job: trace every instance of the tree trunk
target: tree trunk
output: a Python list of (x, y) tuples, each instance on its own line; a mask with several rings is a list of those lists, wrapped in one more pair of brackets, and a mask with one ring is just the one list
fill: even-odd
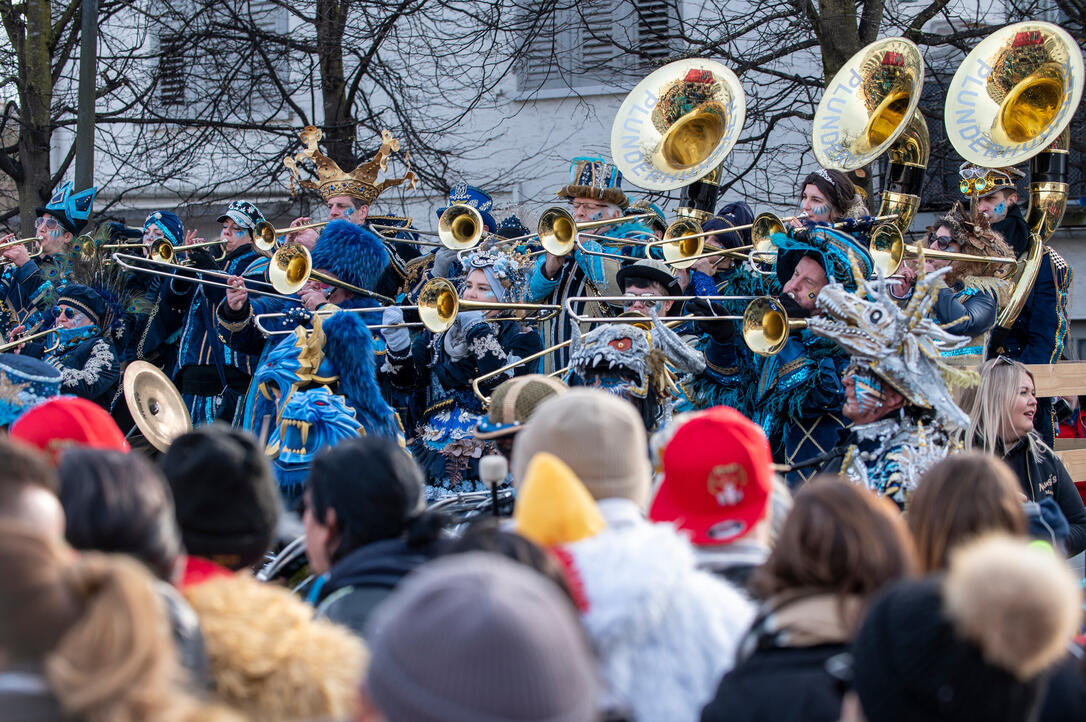
[(826, 85), (851, 56), (862, 47), (859, 31), (856, 3), (851, 0), (820, 0), (816, 32), (820, 43), (824, 72), (824, 81)]
[(35, 208), (48, 200), (52, 191), (51, 185), (50, 148), (52, 129), (50, 110), (53, 93), (51, 55), (53, 44), (51, 17), (51, 3), (47, 0), (26, 0), (26, 33), (20, 47), (16, 47), (22, 77), (19, 89), (21, 126), (18, 147), (22, 178), (16, 179), (19, 197), (21, 235), (30, 236), (34, 230)]
[(319, 53), (319, 63), (324, 114), (324, 139), (327, 155), (349, 173), (357, 165), (354, 150), (357, 121), (352, 117), (347, 98), (342, 46), (348, 11), (349, 0), (316, 0), (317, 15), (316, 19)]

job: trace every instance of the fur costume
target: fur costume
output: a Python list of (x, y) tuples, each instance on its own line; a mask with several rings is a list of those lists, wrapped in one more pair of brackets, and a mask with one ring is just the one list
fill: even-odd
[(354, 712), (357, 684), (364, 674), (368, 658), (363, 644), (347, 630), (324, 620), (313, 619), (313, 609), (280, 588), (260, 582), (241, 574), (213, 579), (186, 588), (183, 593), (199, 617), (210, 665), (215, 698), (257, 720), (347, 719)]
[(754, 617), (754, 610), (738, 591), (707, 573), (697, 570), (694, 552), (689, 542), (671, 526), (646, 522), (632, 501), (610, 498), (598, 504), (609, 526), (597, 535), (563, 547), (575, 576), (581, 580), (588, 607), (581, 618), (600, 659), (600, 668), (617, 700), (611, 700), (618, 706), (628, 704), (637, 720), (696, 720), (724, 673), (732, 667), (740, 638)]
[(313, 268), (328, 271), (344, 282), (372, 291), (389, 261), (389, 255), (381, 239), (373, 232), (347, 221), (333, 220), (325, 226), (312, 252)]

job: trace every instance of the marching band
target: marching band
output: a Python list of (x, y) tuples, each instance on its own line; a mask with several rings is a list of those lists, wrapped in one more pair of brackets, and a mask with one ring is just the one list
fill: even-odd
[[(499, 450), (487, 427), (497, 386), (514, 375), (547, 374), (569, 385), (596, 386), (634, 402), (649, 433), (664, 428), (674, 414), (724, 404), (760, 424), (790, 485), (797, 486), (818, 471), (834, 470), (904, 505), (919, 474), (962, 444), (969, 417), (961, 412), (980, 363), (999, 354), (1024, 363), (1056, 363), (1066, 339), (1071, 268), (1045, 243), (1059, 224), (1066, 198), (1067, 127), (1083, 89), (1065, 79), (1063, 96), (1033, 109), (1027, 87), (1050, 52), (1082, 62), (1073, 40), (1056, 26), (1033, 22), (998, 30), (966, 59), (948, 94), (947, 134), (961, 157), (961, 202), (939, 213), (918, 243), (905, 240), (918, 210), (929, 152), (927, 127), (917, 108), (924, 75), (918, 48), (903, 37), (877, 41), (854, 56), (830, 84), (813, 120), (812, 143), (818, 163), (798, 184), (798, 216), (783, 219), (719, 197), (725, 158), (743, 129), (743, 89), (735, 74), (715, 61), (687, 59), (658, 69), (633, 90), (613, 124), (611, 157), (572, 158), (568, 183), (555, 191), (569, 206), (545, 210), (534, 233), (515, 217), (498, 219), (488, 192), (463, 183), (451, 188), (434, 232), (371, 210), (385, 189), (417, 179), (389, 172), (401, 144), (385, 130), (378, 155), (347, 173), (319, 150), (320, 129), (301, 131), (302, 151), (283, 160), (298, 185), (317, 191), (327, 205), (327, 220), (296, 219), (289, 227), (274, 229), (254, 203), (237, 199), (222, 210), (218, 239), (202, 240), (170, 209), (154, 210), (139, 230), (106, 223), (87, 235), (95, 192), (64, 185), (39, 212), (33, 239), (0, 238), (6, 350), (41, 358), (61, 373), (61, 392), (94, 400), (157, 449), (188, 428), (221, 420), (256, 434), (273, 460), (284, 497), (297, 498), (300, 477), (318, 451), (352, 435), (388, 436), (404, 446), (426, 473), (429, 500), (484, 489), (479, 460)], [(886, 155), (879, 207), (869, 207), (849, 174)], [(648, 190), (681, 192), (672, 223), (662, 207), (626, 193), (623, 177)], [(958, 92), (979, 62), (991, 65), (984, 87)], [(1044, 407), (1034, 423), (1051, 442), (1055, 416)]]

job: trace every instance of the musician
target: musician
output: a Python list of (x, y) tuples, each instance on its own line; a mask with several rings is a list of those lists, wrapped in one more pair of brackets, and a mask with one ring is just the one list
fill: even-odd
[(657, 240), (662, 240), (667, 230), (668, 225), (664, 211), (660, 206), (645, 199), (641, 199), (631, 204), (628, 208), (630, 215), (636, 214), (651, 213), (651, 217), (639, 222), (649, 228)]
[[(124, 318), (125, 329), (123, 346), (119, 349), (123, 364), (133, 360), (145, 360), (165, 370), (173, 369), (176, 359), (178, 323), (170, 324), (170, 313), (161, 313), (166, 282), (162, 276), (134, 272), (127, 275), (126, 284), (128, 295), (136, 301), (126, 312)], [(149, 257), (152, 244), (163, 239), (176, 248), (182, 244), (186, 235), (182, 220), (170, 210), (161, 209), (150, 212), (145, 220), (141, 237), (144, 255)]]
[[(478, 211), (483, 222), (484, 235), (497, 233), (498, 225), (491, 213), (493, 203), (491, 195), (482, 189), (462, 183), (453, 186), (447, 197), (447, 204), (436, 210), (435, 214), (439, 219), (453, 204), (462, 204), (473, 208)], [(437, 249), (433, 256), (428, 277), (452, 278), (461, 275), (463, 270), (458, 259), (459, 250), (441, 247)], [(421, 283), (429, 278), (420, 278)]]
[(54, 333), (46, 337), (44, 342), (28, 343), (17, 351), (43, 360), (61, 372), (61, 393), (73, 395), (93, 401), (108, 409), (120, 378), (120, 360), (112, 339), (112, 324), (116, 317), (115, 312), (99, 292), (85, 285), (71, 284), (60, 289), (54, 311), (55, 318)]
[[(0, 290), (11, 316), (9, 326), (20, 325), (32, 328), (50, 320), (43, 317), (56, 305), (56, 289), (65, 284), (71, 265), (69, 256), (73, 240), (87, 225), (97, 187), (75, 192), (73, 183), (69, 180), (57, 190), (45, 206), (37, 208), (36, 235), (41, 246), (41, 256), (32, 259), (26, 244), (14, 245), (0, 252), (6, 262), (0, 275)], [(8, 234), (0, 242), (14, 241), (14, 234)]]
[[(933, 318), (950, 333), (971, 338), (972, 342), (963, 347), (942, 352), (950, 364), (972, 369), (985, 359), (989, 333), (996, 322), (999, 310), (1006, 302), (1012, 289), (1012, 284), (1006, 277), (1009, 268), (994, 263), (926, 258), (925, 267), (927, 272), (946, 267), (952, 269), (944, 276), (945, 286), (939, 289), (932, 310)], [(981, 215), (971, 221), (965, 209), (957, 204), (928, 229), (925, 246), (936, 250), (975, 255), (1010, 257), (1011, 251), (1000, 235), (991, 229), (985, 216)], [(912, 296), (917, 273), (907, 264), (902, 264), (902, 281), (888, 288), (891, 295), (900, 301)]]
[(651, 301), (652, 297), (681, 295), (678, 278), (664, 262), (654, 259), (641, 259), (619, 269), (616, 275), (617, 282), (623, 295), (634, 299), (624, 305), (624, 311), (641, 313), (649, 317), (653, 310), (661, 317), (671, 315), (672, 309), (682, 306), (682, 301)]
[[(411, 188), (416, 188), (417, 176), (410, 170), (397, 179), (386, 172), (389, 156), (400, 148), (400, 144), (387, 129), (382, 131), (380, 148), (375, 156), (349, 172), (342, 170), (338, 164), (319, 150), (318, 143), (324, 135), (322, 130), (309, 125), (299, 135), (306, 147), (294, 156), (284, 159), (284, 163), (292, 173), (292, 178), (302, 186), (319, 191), (327, 206), (330, 220), (343, 220), (371, 230), (380, 230), (377, 235), (403, 238), (401, 242), (386, 239), (385, 243), (390, 262), (373, 290), (386, 296), (396, 296), (407, 282), (407, 263), (418, 254), (418, 248), (409, 242), (417, 239), (417, 234), (412, 234), (409, 229), (411, 219), (388, 216), (377, 217), (370, 214), (371, 205), (385, 189), (407, 182)], [(308, 159), (315, 165), (318, 178), (314, 181), (300, 178), (297, 163)], [(300, 231), (293, 237), (312, 249), (318, 240), (314, 230)], [(369, 229), (368, 224), (403, 226), (404, 231), (388, 232), (382, 229)], [(308, 218), (298, 218), (292, 225), (308, 222)], [(384, 172), (387, 177), (378, 184), (377, 177)]]
[[(1039, 272), (1023, 308), (1009, 331), (996, 329), (990, 342), (990, 355), (1000, 354), (1024, 364), (1050, 364), (1058, 362), (1069, 332), (1068, 303), (1073, 280), (1073, 270), (1054, 249), (1046, 245)], [(964, 162), (959, 170), (967, 196), (976, 196), (976, 210), (987, 217), (994, 231), (999, 232), (1020, 260), (1029, 250), (1031, 233), (1018, 202), (1017, 182), (1025, 175), (1016, 168), (985, 168)], [(1040, 399), (1035, 423), (1036, 429), (1046, 443), (1053, 444), (1055, 424), (1050, 399)]]
[[(497, 321), (492, 319), (508, 316), (508, 311), (460, 311), (452, 328), (440, 333), (422, 332), (412, 341), (409, 331), (402, 327), (381, 329), (387, 351), (380, 373), (394, 388), (422, 394), (425, 402), (421, 420), (410, 448), (416, 460), (427, 473), (429, 498), (434, 499), (454, 493), (484, 489), (478, 481), (477, 461), (487, 446), (473, 435), (486, 410), (472, 390), (470, 382), (477, 377), (542, 350), (540, 334), (519, 321)], [(524, 271), (507, 255), (493, 251), (482, 251), (465, 257), (466, 274), (460, 295), (464, 300), (489, 303), (519, 302), (524, 292)], [(383, 313), (382, 324), (402, 324), (404, 314), (399, 307), (390, 307)], [(480, 384), (481, 391), (487, 395), (508, 376), (498, 375)], [(519, 366), (512, 374), (518, 375), (535, 373), (536, 363)]]
[[(174, 380), (189, 409), (194, 426), (210, 423), (216, 419), (233, 420), (239, 399), (244, 395), (255, 367), (256, 358), (248, 354), (236, 352), (224, 344), (216, 332), (214, 313), (226, 294), (221, 287), (187, 280), (179, 276), (166, 283), (165, 305), (175, 320), (180, 318), (180, 336)], [(215, 270), (254, 280), (264, 280), (268, 260), (252, 247), (253, 228), (264, 219), (259, 209), (249, 201), (234, 201), (218, 219), (222, 226), (219, 238), (223, 243), (224, 258), (218, 263), (205, 248), (187, 251), (196, 269)], [(199, 241), (191, 231), (186, 238), (186, 244)]]
[[(722, 404), (735, 407), (762, 426), (773, 447), (774, 457), (779, 463), (793, 465), (829, 451), (835, 445), (839, 431), (850, 423), (840, 412), (845, 398), (842, 376), (849, 359), (834, 342), (802, 330), (791, 334), (780, 353), (764, 357), (753, 353), (742, 343), (733, 321), (713, 321), (694, 325), (704, 335), (701, 347), (706, 357), (706, 371), (682, 387), (689, 402), (682, 407), (703, 408)], [(772, 240), (778, 248), (775, 276), (780, 289), (778, 299), (790, 318), (809, 318), (816, 310), (816, 298), (829, 283), (838, 283), (853, 293), (857, 287), (851, 264), (854, 260), (861, 275), (866, 278), (874, 267), (867, 249), (851, 235), (822, 226), (815, 226), (795, 235), (774, 234)], [(787, 480), (793, 489), (815, 473), (812, 469), (803, 468), (787, 473)]]
[(845, 397), (841, 412), (852, 424), (822, 469), (825, 473), (837, 473), (906, 508), (909, 496), (929, 467), (962, 447), (960, 439), (970, 420), (953, 400), (947, 379), (966, 381), (966, 375), (950, 367), (944, 357), (914, 350), (929, 348), (954, 348), (970, 342), (926, 321), (922, 308), (945, 290), (942, 277), (953, 272), (946, 266), (919, 279), (914, 295), (903, 309), (888, 292), (889, 281), (865, 282), (858, 295), (836, 284), (822, 290), (817, 303), (823, 314), (809, 319), (809, 329), (812, 334), (836, 341), (851, 357), (843, 378)]
[(845, 218), (859, 219), (869, 215), (862, 196), (846, 173), (831, 169), (820, 168), (806, 176), (801, 184), (800, 201), (800, 210), (803, 217), (792, 219), (791, 224), (797, 228), (830, 224)]
[[(701, 296), (720, 295), (746, 295), (748, 291), (732, 289), (739, 284), (740, 278), (736, 272), (742, 262), (734, 256), (726, 255), (716, 255), (698, 259), (688, 268), (675, 270), (684, 294)], [(747, 203), (740, 201), (723, 205), (714, 217), (708, 219), (702, 225), (702, 231), (715, 233), (704, 238), (702, 253), (751, 245), (751, 227), (755, 216)], [(736, 231), (730, 230), (741, 226), (748, 226)]]

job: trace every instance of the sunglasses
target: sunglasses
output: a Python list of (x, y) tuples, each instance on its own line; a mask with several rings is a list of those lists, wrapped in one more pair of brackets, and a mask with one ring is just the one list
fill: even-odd
[(946, 235), (937, 235), (932, 237), (932, 244), (934, 248), (945, 251), (955, 242), (952, 236)]
[(70, 320), (76, 317), (77, 312), (73, 308), (69, 307), (60, 308), (59, 306), (52, 309), (52, 314), (54, 318), (59, 318), (62, 316)]
[(57, 230), (60, 226), (59, 222), (54, 218), (46, 218), (38, 217), (35, 222), (35, 228), (40, 229), (44, 227), (47, 230)]

